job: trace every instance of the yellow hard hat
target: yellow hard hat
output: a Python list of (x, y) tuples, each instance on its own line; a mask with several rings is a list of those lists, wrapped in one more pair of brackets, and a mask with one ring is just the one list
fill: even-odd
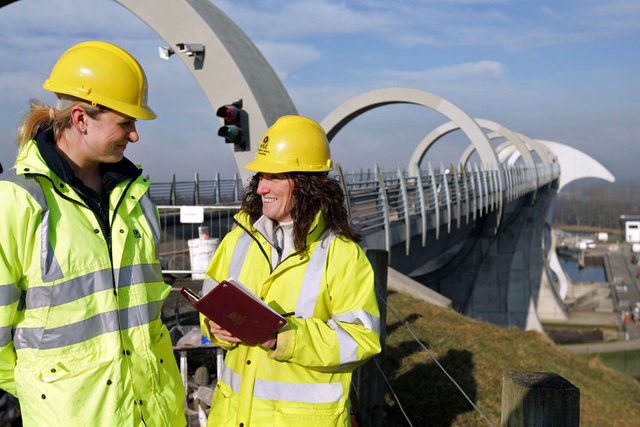
[(267, 173), (302, 172), (321, 172), (333, 170), (333, 163), (330, 152), (329, 143), (325, 133), (321, 126), (313, 120), (299, 116), (283, 116), (278, 119), (266, 132), (263, 136), (254, 160), (243, 167), (249, 170)]
[(90, 41), (78, 44), (67, 50), (58, 60), (54, 66), (49, 77), (43, 84), (44, 89), (57, 93), (69, 95), (88, 101), (94, 104), (98, 104), (134, 118), (145, 120), (155, 119), (156, 115), (147, 104), (147, 97), (148, 85), (146, 76), (140, 64), (127, 52), (119, 47), (109, 43), (98, 41)]

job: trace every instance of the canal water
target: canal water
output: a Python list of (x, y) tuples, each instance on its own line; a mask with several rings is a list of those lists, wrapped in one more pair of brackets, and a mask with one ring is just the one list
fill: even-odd
[(564, 271), (573, 282), (607, 282), (606, 275), (604, 267), (587, 266), (581, 269), (575, 259), (559, 256), (558, 258)]

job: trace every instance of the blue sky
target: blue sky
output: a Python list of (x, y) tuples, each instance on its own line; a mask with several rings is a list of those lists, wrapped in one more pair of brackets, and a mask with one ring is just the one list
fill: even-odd
[[(476, 117), (490, 120), (535, 139), (545, 139), (569, 145), (597, 159), (621, 181), (639, 181), (640, 143), (640, 1), (634, 0), (530, 0), (316, 1), (233, 1), (214, 1), (257, 45), (284, 83), (300, 113), (319, 121), (348, 99), (372, 90), (390, 87), (409, 87), (439, 95)], [(168, 62), (159, 58), (157, 47), (166, 43), (134, 15), (114, 1), (22, 0), (0, 9), (0, 162), (7, 169), (15, 157), (15, 130), (30, 97), (53, 103), (53, 96), (40, 87), (59, 55), (76, 42), (94, 39), (116, 43), (133, 54), (145, 68), (150, 84), (149, 102), (160, 118), (150, 122), (138, 122), (141, 140), (127, 149), (127, 156), (141, 165), (154, 182), (168, 181), (174, 172), (178, 180), (191, 180), (197, 171), (201, 179), (212, 179), (216, 172), (229, 179), (236, 169), (230, 148), (216, 134), (219, 123), (214, 110), (180, 60), (173, 56)], [(332, 157), (347, 170), (373, 168), (375, 163), (386, 169), (406, 166), (416, 145), (435, 127), (449, 120), (423, 106), (393, 105), (373, 110), (348, 124), (332, 141)], [(468, 143), (458, 131), (440, 140), (427, 159), (434, 165), (455, 163)]]

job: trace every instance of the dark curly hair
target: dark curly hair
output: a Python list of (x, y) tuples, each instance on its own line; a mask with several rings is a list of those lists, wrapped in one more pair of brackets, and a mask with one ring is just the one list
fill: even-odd
[[(291, 215), (294, 223), (293, 232), (294, 246), (297, 252), (302, 253), (306, 252), (306, 237), (318, 211), (321, 211), (327, 223), (329, 229), (337, 236), (346, 238), (356, 242), (361, 242), (361, 234), (354, 228), (344, 203), (344, 193), (338, 180), (321, 173), (290, 172), (283, 175), (294, 180), (292, 193), (293, 205)], [(259, 172), (253, 176), (245, 188), (242, 203), (242, 210), (248, 214), (252, 225), (262, 216), (262, 198), (257, 192), (260, 176)]]

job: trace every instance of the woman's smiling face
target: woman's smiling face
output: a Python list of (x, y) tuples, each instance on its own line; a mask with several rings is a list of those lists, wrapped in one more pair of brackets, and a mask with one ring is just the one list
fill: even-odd
[(293, 199), (292, 192), (294, 184), (293, 179), (286, 174), (259, 173), (259, 182), (256, 193), (262, 197), (262, 211), (265, 216), (280, 223), (286, 223), (294, 220), (291, 216), (293, 205)]

